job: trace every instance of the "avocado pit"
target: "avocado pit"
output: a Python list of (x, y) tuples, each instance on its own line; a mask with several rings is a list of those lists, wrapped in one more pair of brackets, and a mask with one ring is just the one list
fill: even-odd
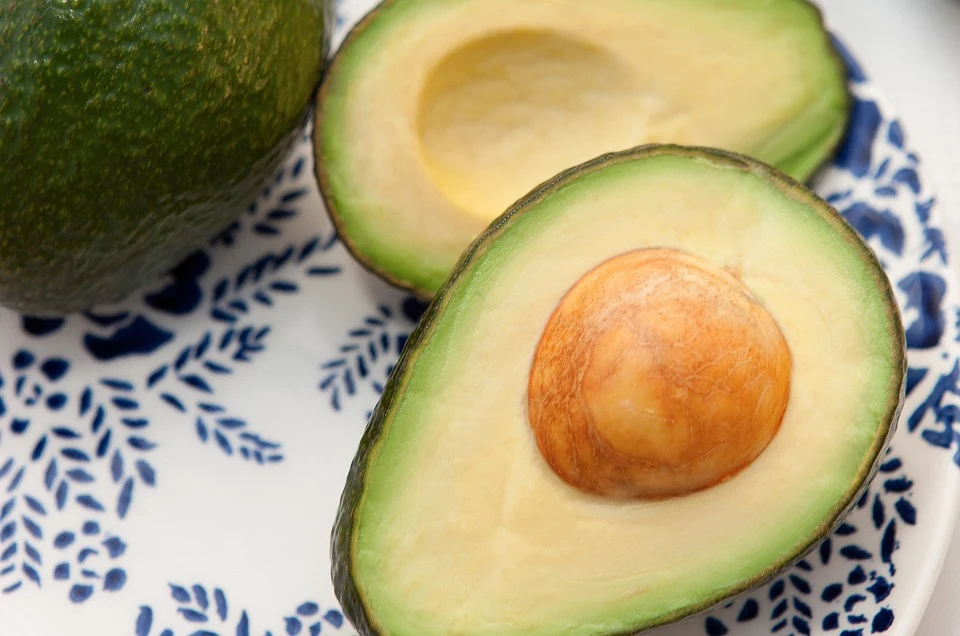
[(642, 249), (617, 256), (592, 269), (570, 289), (548, 321), (535, 353), (528, 385), (528, 417), (542, 455), (559, 477), (581, 490), (606, 497), (653, 499), (685, 495), (716, 485), (748, 466), (768, 445), (780, 427), (790, 393), (791, 355), (786, 341), (774, 319), (738, 278), (704, 259), (673, 249)]

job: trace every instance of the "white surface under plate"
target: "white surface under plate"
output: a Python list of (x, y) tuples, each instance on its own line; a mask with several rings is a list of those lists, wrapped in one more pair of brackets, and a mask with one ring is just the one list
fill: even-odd
[[(310, 144), (306, 135), (275, 179), (234, 225), (163, 280), (118, 305), (62, 320), (37, 320), (2, 311), (0, 322), (0, 634), (14, 636), (131, 636), (353, 634), (336, 604), (329, 576), (329, 533), (349, 462), (384, 381), (421, 309), (416, 301), (378, 281), (353, 262), (336, 238), (315, 189)], [(949, 267), (939, 220), (919, 159), (910, 152), (901, 127), (873, 85), (854, 64), (850, 82), (857, 99), (850, 140), (815, 186), (865, 235), (889, 272), (909, 331), (910, 393), (896, 437), (879, 476), (844, 526), (799, 564), (730, 606), (662, 630), (672, 636), (734, 634), (911, 634), (919, 621), (937, 577), (955, 521), (960, 483), (953, 423), (960, 413), (960, 347), (957, 343), (957, 283)], [(370, 3), (342, 2), (339, 35)]]

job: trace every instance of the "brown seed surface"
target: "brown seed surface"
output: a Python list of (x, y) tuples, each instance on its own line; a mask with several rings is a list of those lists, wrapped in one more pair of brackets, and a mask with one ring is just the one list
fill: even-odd
[(705, 260), (675, 249), (644, 249), (613, 257), (586, 274), (566, 295), (549, 320), (536, 350), (529, 378), (527, 415), (543, 457), (564, 481), (584, 491), (616, 498), (663, 498), (691, 493), (720, 483), (750, 464), (767, 446), (778, 430), (790, 395), (791, 351), (775, 321), (735, 276)]

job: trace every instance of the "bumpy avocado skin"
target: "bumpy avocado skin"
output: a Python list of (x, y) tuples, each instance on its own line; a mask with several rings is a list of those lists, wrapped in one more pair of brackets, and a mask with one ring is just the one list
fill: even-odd
[[(406, 377), (424, 342), (430, 335), (433, 324), (471, 265), (510, 224), (545, 196), (580, 176), (608, 165), (660, 154), (672, 154), (695, 158), (754, 173), (768, 180), (789, 195), (812, 206), (841, 233), (881, 272), (882, 268), (875, 255), (842, 216), (803, 184), (767, 165), (742, 155), (715, 149), (652, 144), (620, 152), (607, 154), (568, 170), (541, 185), (518, 202), (488, 227), (463, 254), (450, 276), (428, 307), (408, 340), (366, 428), (346, 480), (331, 537), (331, 574), (335, 592), (346, 616), (362, 636), (386, 636), (393, 633), (389, 625), (381, 625), (365, 603), (361, 587), (353, 572), (356, 547), (355, 516), (364, 493), (366, 471), (375, 457), (395, 401), (407, 381)], [(778, 563), (746, 580), (722, 597), (708, 598), (675, 614), (662, 616), (656, 623), (644, 624), (622, 634), (609, 634), (604, 636), (629, 636), (683, 619), (732, 599), (763, 583), (803, 558), (836, 530), (866, 491), (879, 469), (886, 449), (896, 431), (905, 395), (906, 363), (906, 342), (900, 313), (892, 287), (885, 276), (879, 274), (874, 283), (883, 291), (894, 328), (888, 336), (899, 386), (892, 386), (868, 460), (862, 466), (847, 495), (835, 508), (819, 529), (794, 553), (784, 555)]]
[(328, 48), (332, 11), (329, 0), (68, 0), (20, 0), (0, 4), (0, 206), (0, 305), (45, 316), (69, 313), (119, 299), (168, 270), (234, 218), (276, 168), (298, 136), (321, 75)]

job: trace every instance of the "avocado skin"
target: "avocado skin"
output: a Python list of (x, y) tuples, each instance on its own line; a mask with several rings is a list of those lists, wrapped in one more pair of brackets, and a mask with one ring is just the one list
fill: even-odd
[[(511, 223), (542, 198), (580, 176), (612, 164), (663, 154), (691, 157), (756, 174), (766, 179), (792, 197), (814, 207), (874, 264), (877, 272), (883, 271), (877, 257), (839, 213), (807, 187), (772, 167), (745, 156), (717, 149), (651, 144), (624, 151), (607, 154), (570, 169), (539, 186), (492, 223), (463, 254), (450, 276), (426, 310), (408, 340), (366, 427), (347, 477), (331, 536), (331, 572), (335, 593), (346, 616), (362, 636), (389, 636), (390, 628), (378, 624), (365, 602), (353, 574), (354, 544), (354, 518), (364, 491), (366, 473), (385, 428), (387, 418), (423, 343), (431, 333), (432, 325), (468, 268)], [(821, 527), (791, 554), (786, 554), (774, 565), (721, 596), (706, 599), (694, 606), (621, 634), (610, 634), (605, 636), (630, 636), (686, 618), (747, 593), (803, 558), (836, 530), (866, 491), (882, 463), (884, 452), (896, 431), (905, 393), (907, 364), (905, 336), (901, 316), (892, 287), (884, 275), (875, 281), (884, 292), (895, 329), (890, 335), (890, 341), (897, 344), (892, 353), (900, 386), (891, 388), (892, 399), (887, 403), (874, 445), (868, 455), (872, 460), (862, 465), (847, 497), (837, 505)]]
[(45, 0), (17, 0), (0, 6), (0, 228), (0, 304), (16, 310), (42, 315), (62, 315), (120, 299), (168, 270), (235, 218), (277, 167), (299, 135), (321, 75), (328, 48), (332, 11), (329, 0), (72, 0), (56, 3)]
[[(330, 182), (330, 176), (321, 141), (321, 132), (327, 116), (324, 105), (331, 83), (329, 79), (339, 72), (338, 62), (341, 54), (377, 20), (379, 12), (395, 4), (399, 0), (382, 0), (353, 26), (331, 58), (323, 81), (318, 91), (313, 131), (314, 169), (324, 206), (343, 244), (356, 262), (369, 272), (394, 287), (409, 292), (421, 301), (429, 302), (435, 295), (435, 291), (414, 283), (382, 266), (377, 259), (358, 247), (344, 221)], [(795, 176), (806, 183), (810, 183), (820, 171), (833, 161), (844, 140), (847, 126), (851, 119), (854, 101), (848, 85), (844, 93), (843, 119), (844, 123), (843, 130), (829, 131), (824, 138), (814, 140), (811, 147), (804, 150), (820, 160), (803, 159), (804, 168)], [(846, 63), (835, 43), (831, 41), (830, 53), (836, 67), (846, 76)], [(820, 7), (810, 0), (799, 0), (812, 11), (823, 30), (827, 31), (824, 15)], [(806, 153), (799, 152), (790, 160), (795, 162)]]

